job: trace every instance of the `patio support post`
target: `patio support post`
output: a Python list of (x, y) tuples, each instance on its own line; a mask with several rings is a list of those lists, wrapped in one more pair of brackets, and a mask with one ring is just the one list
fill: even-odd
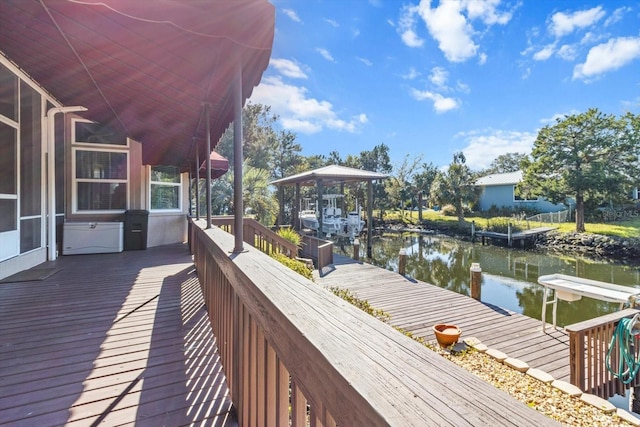
[(233, 123), (234, 135), (234, 223), (234, 233), (235, 241), (233, 253), (238, 253), (243, 251), (243, 214), (244, 210), (243, 203), (243, 186), (242, 184), (243, 170), (242, 166), (243, 162), (243, 157), (242, 144), (243, 140), (242, 125), (242, 69), (241, 62), (239, 62), (236, 71), (233, 87), (233, 103), (234, 119)]
[(195, 201), (196, 199), (195, 208), (195, 216), (196, 220), (200, 220), (199, 199), (200, 195), (199, 194), (199, 185), (200, 179), (199, 177), (200, 171), (199, 150), (197, 144), (197, 139), (194, 137), (194, 141), (196, 149), (196, 166), (195, 183), (196, 181), (195, 190)]
[(293, 208), (292, 222), (292, 226), (294, 230), (299, 231), (301, 227), (300, 226), (299, 218), (300, 208), (300, 183), (296, 183), (295, 188), (295, 200)]
[(66, 107), (54, 107), (49, 109), (46, 114), (47, 124), (47, 192), (48, 190), (47, 205), (48, 222), (47, 226), (48, 260), (52, 261), (57, 259), (56, 234), (56, 209), (55, 156), (55, 115), (59, 113), (66, 114), (66, 113), (87, 111), (87, 108), (82, 106), (68, 106)]
[(206, 225), (206, 229), (211, 229), (211, 163), (210, 159), (211, 149), (211, 131), (210, 127), (209, 104), (205, 102), (204, 106), (205, 112), (206, 141), (206, 207), (206, 217), (207, 221)]
[(318, 228), (317, 237), (322, 239), (323, 219), (323, 180), (318, 178), (317, 183), (317, 199), (316, 210), (319, 214), (318, 223)]
[(343, 214), (346, 214), (345, 205), (346, 205), (344, 196), (345, 192), (344, 193), (345, 185), (343, 180), (341, 183), (340, 181), (340, 193), (343, 197), (341, 199), (341, 210)]
[(372, 257), (372, 239), (373, 217), (373, 211), (372, 207), (373, 201), (373, 189), (372, 180), (368, 180), (367, 183), (367, 256), (370, 260)]

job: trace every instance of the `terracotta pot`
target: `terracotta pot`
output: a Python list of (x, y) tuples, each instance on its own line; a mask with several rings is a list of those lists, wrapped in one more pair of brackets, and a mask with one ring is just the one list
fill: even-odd
[(457, 342), (462, 332), (461, 329), (454, 325), (446, 324), (437, 324), (433, 326), (433, 330), (437, 341), (439, 345), (443, 348), (449, 347)]

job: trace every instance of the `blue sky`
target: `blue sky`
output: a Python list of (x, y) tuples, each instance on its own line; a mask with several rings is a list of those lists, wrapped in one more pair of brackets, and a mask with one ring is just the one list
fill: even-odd
[(510, 152), (528, 153), (540, 128), (567, 114), (581, 113), (593, 107), (618, 116), (626, 112), (640, 113), (640, 2), (634, 1), (454, 0), (437, 1), (329, 0), (271, 0), (276, 9), (276, 29), (271, 62), (259, 86), (254, 89), (250, 102), (268, 104), (279, 115), (282, 127), (295, 133), (305, 155), (326, 154), (335, 149), (344, 157), (348, 154), (356, 155), (381, 143), (389, 145), (393, 164), (397, 165), (407, 156), (422, 155), (422, 160), (442, 167), (449, 164), (455, 151), (463, 151), (472, 170), (487, 167), (498, 155)]

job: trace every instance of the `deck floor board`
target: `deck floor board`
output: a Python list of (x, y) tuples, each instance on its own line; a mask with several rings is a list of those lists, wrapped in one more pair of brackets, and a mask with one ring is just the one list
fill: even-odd
[(547, 332), (543, 334), (540, 321), (518, 313), (489, 304), (474, 300), (467, 296), (426, 283), (404, 277), (394, 272), (362, 262), (356, 261), (342, 255), (334, 254), (334, 268), (322, 276), (316, 276), (316, 281), (326, 287), (336, 287), (348, 289), (359, 298), (366, 300), (374, 307), (388, 312), (391, 316), (391, 323), (430, 341), (436, 340), (431, 327), (437, 323), (452, 323), (458, 325), (463, 331), (463, 337), (475, 336), (488, 346), (504, 352), (511, 357), (515, 357), (526, 362), (531, 366), (547, 372), (557, 379), (569, 381), (569, 345), (568, 334), (561, 328), (555, 330), (548, 325)]
[(100, 422), (106, 425), (200, 425), (237, 426), (219, 359), (215, 338), (212, 334), (192, 260), (186, 245), (170, 245), (161, 247), (115, 254), (65, 256), (48, 264), (59, 269), (57, 273), (41, 281), (0, 283), (0, 424), (27, 426), (91, 425)]

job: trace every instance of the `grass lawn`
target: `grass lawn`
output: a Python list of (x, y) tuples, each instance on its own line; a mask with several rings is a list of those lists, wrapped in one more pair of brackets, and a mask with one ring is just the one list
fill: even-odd
[[(629, 220), (609, 223), (585, 223), (586, 233), (591, 233), (625, 238), (640, 237), (640, 218), (634, 218)], [(473, 220), (479, 229), (483, 229), (487, 227), (489, 223), (506, 223), (511, 222), (524, 229), (545, 226), (553, 226), (558, 227), (558, 231), (563, 232), (571, 232), (575, 231), (575, 223), (569, 223), (554, 224), (525, 221), (518, 221), (508, 217), (498, 217), (489, 219), (476, 216), (464, 217), (469, 225)], [(439, 225), (453, 225), (457, 223), (457, 218), (443, 215), (439, 212), (431, 210), (423, 211), (423, 220), (434, 222)], [(405, 221), (417, 223), (418, 219), (418, 211), (405, 211)], [(391, 220), (401, 218), (402, 212), (388, 212), (385, 218)]]

